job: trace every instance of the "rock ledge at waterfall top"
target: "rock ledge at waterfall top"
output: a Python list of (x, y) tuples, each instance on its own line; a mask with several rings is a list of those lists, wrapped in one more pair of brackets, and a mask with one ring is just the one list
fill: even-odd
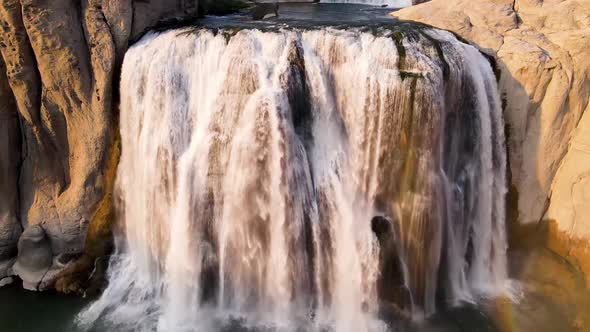
[[(526, 225), (549, 222), (556, 225), (554, 232), (556, 239), (578, 243), (590, 240), (590, 203), (590, 83), (590, 2), (582, 0), (557, 0), (545, 1), (523, 0), (434, 0), (426, 3), (390, 14), (400, 19), (420, 22), (451, 31), (475, 43), (485, 52), (495, 56), (500, 76), (500, 88), (505, 105), (511, 176), (512, 174), (510, 198), (518, 201), (511, 214), (513, 224)], [(575, 246), (571, 244), (562, 249), (551, 246), (564, 256), (589, 256), (588, 247), (576, 245), (575, 252), (565, 248)], [(578, 258), (577, 263), (590, 275), (590, 265)]]

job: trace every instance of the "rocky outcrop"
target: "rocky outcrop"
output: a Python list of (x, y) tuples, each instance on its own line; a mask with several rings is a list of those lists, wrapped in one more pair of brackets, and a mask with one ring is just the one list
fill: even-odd
[(53, 257), (49, 241), (43, 228), (38, 225), (34, 225), (27, 228), (22, 234), (19, 240), (18, 247), (19, 253), (18, 258), (13, 268), (14, 274), (20, 277), (23, 282), (23, 287), (30, 290), (36, 290), (39, 284), (52, 265)]
[[(495, 56), (500, 77), (500, 88), (505, 104), (505, 116), (509, 138), (508, 142), (511, 177), (511, 190), (508, 200), (518, 200), (510, 218), (518, 225), (528, 225), (551, 220), (557, 225), (558, 231), (568, 238), (590, 240), (590, 222), (586, 219), (589, 214), (590, 176), (590, 117), (588, 113), (590, 88), (590, 2), (579, 0), (434, 0), (427, 3), (396, 12), (391, 14), (401, 19), (421, 22), (440, 28), (449, 30), (477, 44), (483, 51)], [(587, 271), (590, 277), (590, 264)]]
[(18, 198), (17, 181), (21, 159), (20, 148), (20, 127), (17, 112), (16, 105), (5, 75), (5, 68), (4, 63), (0, 57), (0, 198), (0, 281), (10, 274), (8, 270), (10, 267), (17, 250), (16, 245), (22, 229), (17, 216), (18, 208)]
[[(74, 1), (66, 0), (39, 1), (35, 0), (0, 0), (0, 48), (6, 69), (0, 70), (0, 126), (1, 130), (0, 195), (0, 262), (14, 255), (16, 241), (23, 227), (25, 233), (42, 231), (48, 240), (51, 256), (70, 257), (83, 252), (87, 231), (113, 177), (108, 175), (109, 156), (114, 140), (115, 90), (117, 73), (129, 40), (160, 19), (177, 15), (196, 14), (197, 0), (177, 0), (173, 1), (91, 0)], [(18, 274), (25, 275), (30, 266), (21, 263)], [(10, 88), (6, 88), (5, 71)]]

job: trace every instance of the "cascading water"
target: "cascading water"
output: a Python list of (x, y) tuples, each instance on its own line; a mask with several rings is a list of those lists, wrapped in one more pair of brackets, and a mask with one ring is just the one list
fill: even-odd
[(385, 331), (388, 321), (407, 315), (432, 314), (438, 306), (457, 304), (501, 291), (506, 275), (504, 222), (505, 152), (501, 107), (491, 66), (474, 47), (459, 42), (449, 33), (401, 24), (395, 27), (339, 30), (331, 28), (280, 31), (183, 29), (147, 35), (126, 53), (121, 82), (121, 120), (122, 152), (117, 182), (122, 229), (109, 271), (109, 285), (100, 299), (79, 316), (80, 325), (101, 324), (122, 330), (145, 331), (208, 331), (242, 329), (293, 331)]

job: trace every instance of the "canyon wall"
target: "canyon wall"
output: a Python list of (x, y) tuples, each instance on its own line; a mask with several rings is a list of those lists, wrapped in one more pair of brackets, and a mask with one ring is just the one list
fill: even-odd
[[(70, 260), (83, 252), (86, 233), (109, 184), (109, 160), (116, 137), (115, 126), (115, 106), (118, 71), (129, 40), (162, 18), (178, 15), (196, 14), (197, 0), (137, 0), (84, 0), (80, 1), (60, 0), (0, 0), (0, 48), (2, 55), (0, 75), (0, 197), (0, 279), (12, 273), (20, 276), (27, 288), (34, 289), (47, 287), (57, 272)], [(12, 272), (10, 270), (21, 230), (23, 234), (18, 242), (19, 256)], [(51, 247), (49, 261), (41, 252)]]
[(589, 275), (590, 265), (584, 257), (590, 253), (586, 244), (590, 237), (590, 223), (587, 219), (590, 212), (590, 119), (589, 111), (590, 81), (590, 2), (583, 0), (551, 0), (547, 1), (529, 0), (434, 0), (427, 3), (392, 13), (397, 18), (420, 22), (451, 31), (473, 42), (483, 51), (495, 57), (500, 78), (500, 88), (505, 105), (511, 178), (509, 204), (514, 204), (510, 212), (511, 228), (514, 242), (520, 241), (523, 234), (532, 230), (552, 233), (545, 239), (559, 254), (572, 259)]
[(7, 265), (11, 263), (13, 258), (16, 253), (16, 245), (22, 229), (17, 217), (18, 203), (17, 177), (20, 160), (20, 130), (15, 103), (6, 78), (4, 62), (0, 58), (0, 198), (0, 241), (0, 279), (5, 278)]

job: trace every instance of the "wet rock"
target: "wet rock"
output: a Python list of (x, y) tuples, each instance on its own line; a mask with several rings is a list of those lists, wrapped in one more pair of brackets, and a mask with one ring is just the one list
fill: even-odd
[(43, 291), (51, 289), (55, 289), (54, 285), (57, 279), (60, 275), (62, 271), (75, 262), (76, 258), (80, 255), (74, 254), (62, 254), (53, 257), (52, 263), (50, 267), (45, 274), (39, 283), (37, 287), (39, 291)]
[(279, 16), (279, 4), (277, 3), (263, 3), (255, 6), (251, 11), (251, 16), (253, 20), (260, 20), (265, 19), (265, 18), (274, 16), (277, 17)]
[(14, 282), (14, 279), (11, 277), (6, 277), (8, 278), (0, 279), (0, 287), (2, 287), (10, 285)]
[(13, 266), (15, 262), (15, 259), (7, 259), (9, 260), (0, 261), (0, 288), (1, 286), (10, 284), (7, 279), (11, 279), (11, 275), (13, 274), (12, 269)]
[(378, 240), (380, 248), (379, 264), (381, 273), (377, 282), (378, 293), (380, 297), (380, 314), (384, 319), (391, 320), (407, 315), (411, 310), (411, 297), (410, 290), (404, 286), (402, 263), (396, 244), (396, 233), (394, 229), (394, 223), (386, 217), (382, 216), (375, 216), (371, 221), (371, 227)]
[(52, 265), (52, 260), (53, 256), (49, 240), (43, 228), (37, 225), (33, 225), (25, 229), (19, 240), (18, 247), (19, 253), (18, 258), (13, 268), (14, 274), (18, 276), (22, 279), (24, 288), (31, 290), (38, 290), (38, 286), (41, 281)]
[(385, 244), (389, 245), (389, 241), (393, 239), (392, 226), (390, 221), (386, 217), (382, 216), (375, 216), (371, 221), (371, 227), (373, 232), (374, 232), (382, 246)]

